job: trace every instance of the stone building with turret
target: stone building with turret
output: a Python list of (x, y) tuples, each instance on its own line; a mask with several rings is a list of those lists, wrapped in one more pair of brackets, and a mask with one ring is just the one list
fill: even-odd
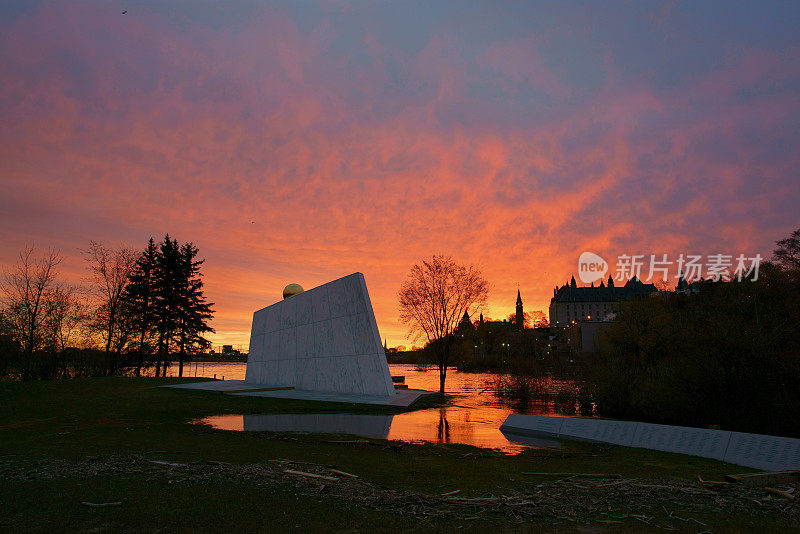
[(644, 284), (636, 277), (629, 279), (625, 285), (620, 287), (615, 286), (613, 277), (609, 276), (607, 284), (601, 281), (599, 286), (577, 287), (574, 275), (568, 284), (554, 288), (554, 294), (551, 300), (549, 310), (550, 326), (555, 327), (565, 327), (574, 321), (603, 320), (610, 314), (616, 311), (618, 302), (638, 297), (650, 295), (658, 291), (653, 284)]

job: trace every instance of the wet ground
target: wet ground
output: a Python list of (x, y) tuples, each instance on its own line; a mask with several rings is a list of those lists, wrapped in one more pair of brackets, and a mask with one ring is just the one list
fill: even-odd
[[(541, 404), (522, 408), (510, 406), (494, 395), (494, 385), (499, 376), (491, 373), (466, 373), (450, 370), (447, 377), (447, 392), (452, 400), (452, 405), (394, 415), (314, 414), (218, 415), (201, 420), (217, 428), (238, 431), (266, 431), (350, 434), (365, 437), (407, 441), (411, 442), (456, 443), (496, 449), (513, 455), (529, 447), (550, 447), (560, 445), (557, 441), (501, 433), (499, 427), (510, 413), (556, 414), (551, 405)], [(405, 384), (411, 388), (434, 391), (438, 389), (438, 370), (434, 368), (420, 369), (412, 365), (390, 364), (391, 375), (405, 377)], [(205, 363), (205, 376), (211, 372), (227, 379), (243, 378), (246, 364), (213, 364)], [(561, 383), (554, 382), (553, 387), (558, 388)]]

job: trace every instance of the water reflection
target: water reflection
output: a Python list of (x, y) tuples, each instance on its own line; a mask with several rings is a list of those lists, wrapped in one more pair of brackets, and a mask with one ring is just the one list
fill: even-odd
[[(579, 407), (583, 405), (574, 383), (545, 379), (542, 386), (547, 394), (544, 400), (523, 405), (509, 403), (500, 399), (494, 392), (499, 375), (491, 373), (467, 373), (448, 369), (446, 391), (452, 403), (446, 407), (422, 410), (391, 416), (343, 414), (321, 414), (223, 415), (203, 420), (217, 428), (232, 430), (291, 431), (323, 433), (351, 434), (373, 438), (441, 443), (457, 443), (499, 449), (508, 453), (516, 453), (528, 447), (558, 446), (557, 442), (501, 433), (499, 427), (510, 413), (523, 413), (541, 415), (575, 415), (582, 411)], [(434, 391), (439, 389), (438, 369), (434, 368), (420, 369), (413, 365), (389, 364), (391, 375), (403, 375), (409, 388)], [(245, 363), (200, 363), (198, 372), (210, 377), (214, 374), (230, 379), (243, 379), (246, 367)]]
[(562, 446), (560, 442), (553, 440), (537, 437), (523, 435), (505, 431), (501, 431), (506, 439), (517, 444), (526, 446), (532, 448), (538, 448), (557, 447)]
[[(500, 399), (495, 392), (500, 375), (493, 373), (480, 373), (460, 372), (454, 369), (449, 369), (447, 375), (446, 393), (451, 397), (453, 404), (465, 408), (482, 410), (488, 407), (504, 410), (503, 420), (508, 413), (523, 413), (541, 415), (574, 415), (578, 414), (589, 415), (584, 408), (586, 399), (581, 398), (583, 392), (574, 383), (552, 379), (544, 379), (544, 388), (547, 394), (544, 399), (534, 399), (526, 404), (515, 403)], [(201, 362), (188, 364), (184, 369), (184, 377), (213, 377), (240, 380), (244, 380), (246, 369), (246, 362)], [(409, 388), (435, 391), (439, 390), (439, 381), (438, 370), (434, 367), (422, 368), (409, 364), (389, 364), (391, 374), (405, 376), (405, 383)], [(178, 371), (177, 363), (168, 368), (168, 376), (176, 376)]]
[(456, 407), (444, 407), (393, 415), (326, 414), (218, 415), (197, 422), (211, 425), (217, 429), (245, 431), (302, 432), (340, 434), (351, 434), (364, 437), (412, 442), (427, 442), (447, 444), (463, 444), (495, 449), (511, 454), (516, 454), (529, 447), (548, 447), (559, 446), (559, 442), (501, 433), (499, 429), (500, 423), (505, 417), (505, 411), (494, 413), (492, 408), (479, 411), (467, 410)]
[(447, 413), (446, 408), (440, 408), (439, 411), (438, 434), (438, 440), (441, 442), (448, 443), (450, 442), (449, 425), (447, 419)]
[(339, 413), (341, 414), (280, 414), (248, 415), (238, 416), (242, 418), (241, 430), (248, 431), (303, 432), (342, 434), (352, 434), (365, 437), (378, 438), (387, 438), (392, 422), (392, 415), (367, 415)]

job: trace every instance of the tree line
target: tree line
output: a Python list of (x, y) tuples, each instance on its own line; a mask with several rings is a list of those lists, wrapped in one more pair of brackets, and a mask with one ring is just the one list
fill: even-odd
[(604, 337), (605, 350), (584, 364), (591, 393), (600, 414), (604, 416), (660, 423), (704, 427), (714, 425), (730, 430), (800, 437), (800, 266), (800, 229), (779, 242), (771, 263), (762, 264), (757, 281), (701, 282), (697, 295), (676, 293), (624, 302)]
[(459, 265), (450, 258), (436, 256), (413, 267), (399, 294), (401, 320), (416, 337), (427, 341), (425, 349), (414, 352), (419, 362), (433, 361), (440, 369), (440, 391), (444, 391), (446, 369), (453, 364), (472, 370), (493, 370), (511, 374), (509, 395), (497, 394), (517, 401), (550, 394), (539, 386), (548, 378), (569, 378), (575, 382), (564, 406), (607, 417), (668, 424), (704, 427), (715, 426), (730, 430), (800, 437), (800, 235), (800, 229), (778, 242), (771, 262), (762, 263), (758, 279), (698, 282), (698, 293), (665, 292), (620, 303), (615, 318), (602, 336), (604, 350), (597, 354), (557, 351), (545, 329), (521, 330), (508, 323), (489, 322), (475, 326), (467, 318), (483, 307), (489, 286), (475, 268)]
[(32, 245), (20, 252), (16, 264), (0, 276), (0, 378), (14, 379), (61, 378), (80, 376), (126, 374), (140, 375), (152, 368), (154, 376), (165, 376), (169, 363), (178, 358), (180, 377), (186, 360), (208, 348), (211, 344), (204, 336), (214, 330), (208, 325), (213, 316), (213, 305), (205, 297), (198, 249), (191, 241), (183, 244), (167, 235), (158, 244), (151, 238), (142, 252), (137, 253), (127, 248), (110, 248), (93, 241), (82, 252), (90, 274), (84, 285), (78, 286), (63, 282), (58, 270), (63, 258), (55, 249), (39, 254)]

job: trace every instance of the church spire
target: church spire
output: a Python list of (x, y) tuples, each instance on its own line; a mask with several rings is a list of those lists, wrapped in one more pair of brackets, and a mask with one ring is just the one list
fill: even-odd
[(520, 292), (518, 288), (518, 293), (516, 303), (516, 314), (515, 319), (516, 325), (518, 329), (524, 329), (524, 316), (523, 305)]
[(679, 279), (677, 285), (676, 290), (686, 290), (688, 286), (688, 284), (684, 276), (682, 271), (680, 271), (679, 275)]

